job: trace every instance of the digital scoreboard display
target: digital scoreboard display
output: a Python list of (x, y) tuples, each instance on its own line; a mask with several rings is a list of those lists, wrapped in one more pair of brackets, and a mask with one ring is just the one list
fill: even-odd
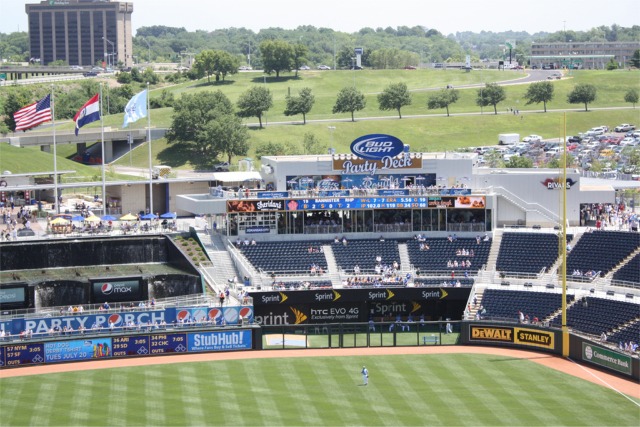
[(180, 334), (162, 334), (150, 335), (149, 340), (150, 354), (177, 353), (187, 352), (187, 340), (185, 332)]
[(9, 367), (12, 366), (39, 364), (44, 363), (45, 359), (44, 354), (44, 345), (41, 343), (27, 343), (23, 344), (4, 346), (4, 356), (5, 366)]
[(131, 336), (115, 337), (112, 339), (113, 343), (113, 357), (142, 356), (148, 355), (150, 352), (150, 340), (148, 335), (140, 335), (138, 336)]

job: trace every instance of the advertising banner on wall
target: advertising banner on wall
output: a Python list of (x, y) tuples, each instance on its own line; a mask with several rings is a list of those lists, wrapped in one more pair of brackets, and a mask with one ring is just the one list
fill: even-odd
[(229, 332), (223, 331), (213, 331), (190, 333), (188, 336), (188, 352), (214, 351), (249, 350), (252, 348), (252, 338), (251, 331), (233, 331)]
[(469, 325), (469, 342), (487, 342), (515, 344), (524, 346), (537, 347), (552, 350), (555, 348), (555, 332), (538, 329), (518, 327), (507, 327), (488, 325)]
[(53, 363), (77, 361), (95, 359), (108, 358), (112, 357), (112, 345), (111, 338), (89, 338), (80, 340), (48, 342), (44, 344), (45, 352), (45, 363)]
[(632, 372), (631, 365), (631, 357), (606, 348), (595, 345), (587, 342), (582, 342), (582, 358), (586, 361), (630, 376)]
[(258, 201), (252, 200), (245, 200), (241, 199), (239, 200), (231, 200), (227, 201), (227, 213), (254, 212), (283, 211), (285, 208), (284, 200), (268, 199)]
[(471, 288), (446, 288), (442, 287), (406, 288), (393, 288), (360, 289), (337, 289), (306, 291), (289, 291), (255, 292), (251, 293), (256, 308), (262, 305), (302, 304), (325, 303), (365, 302), (370, 303), (404, 301), (448, 300), (467, 300)]
[(125, 279), (121, 278), (112, 279), (108, 278), (101, 278), (99, 279), (91, 279), (92, 302), (96, 303), (111, 302), (138, 301), (144, 299), (141, 283), (140, 282), (141, 278), (129, 278)]

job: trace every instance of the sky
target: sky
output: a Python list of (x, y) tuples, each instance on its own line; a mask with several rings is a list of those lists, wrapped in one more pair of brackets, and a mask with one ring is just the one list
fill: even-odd
[[(391, 1), (359, 0), (130, 0), (135, 5), (132, 17), (134, 30), (140, 27), (156, 25), (185, 28), (190, 31), (243, 27), (257, 32), (261, 29), (276, 27), (291, 29), (304, 25), (328, 28), (353, 34), (363, 27), (379, 28), (405, 26), (412, 27), (417, 25), (437, 30), (446, 35), (461, 31), (525, 31), (531, 34), (542, 31), (551, 32), (566, 30), (583, 31), (602, 25), (617, 24), (624, 27), (640, 24), (637, 0), (460, 0), (397, 0)], [(39, 0), (0, 0), (0, 32), (27, 31), (26, 3), (39, 3)]]

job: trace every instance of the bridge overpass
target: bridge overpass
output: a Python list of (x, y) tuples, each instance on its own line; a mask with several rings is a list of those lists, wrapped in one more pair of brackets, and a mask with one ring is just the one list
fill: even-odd
[[(104, 156), (106, 164), (114, 160), (114, 144), (128, 144), (130, 134), (133, 143), (139, 143), (147, 140), (147, 129), (115, 130), (111, 130), (111, 128), (104, 128), (105, 151)], [(39, 146), (42, 151), (51, 152), (51, 147), (53, 144), (53, 134), (50, 130), (49, 132), (29, 132), (22, 134), (17, 134), (4, 138), (0, 138), (0, 142), (6, 142), (13, 146), (20, 147)], [(83, 129), (77, 137), (73, 131), (56, 131), (56, 145), (63, 144), (76, 144), (78, 154), (83, 154), (87, 149), (87, 145), (101, 141), (101, 133), (100, 129)], [(151, 141), (164, 137), (167, 129), (163, 128), (151, 128)]]

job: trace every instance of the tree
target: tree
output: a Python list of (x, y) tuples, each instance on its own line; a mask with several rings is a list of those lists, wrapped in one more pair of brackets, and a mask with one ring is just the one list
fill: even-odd
[(449, 106), (457, 101), (459, 97), (458, 91), (454, 89), (442, 89), (440, 92), (432, 96), (428, 100), (427, 105), (428, 109), (435, 109), (446, 108), (447, 113), (447, 117), (449, 117)]
[(588, 111), (588, 104), (596, 100), (597, 94), (597, 90), (595, 86), (590, 84), (585, 83), (581, 83), (576, 85), (572, 91), (568, 94), (567, 99), (568, 103), (573, 104), (585, 104), (585, 111)]
[(196, 71), (199, 77), (206, 76), (209, 84), (210, 82), (210, 76), (214, 73), (215, 61), (215, 52), (212, 50), (204, 50), (195, 56), (193, 67)]
[(293, 67), (295, 70), (295, 76), (298, 77), (298, 71), (302, 65), (306, 64), (308, 53), (309, 55), (309, 49), (303, 44), (299, 43), (293, 46), (293, 55), (292, 59), (293, 63)]
[(618, 65), (618, 63), (613, 59), (615, 58), (611, 58), (609, 62), (607, 63), (606, 68), (608, 70), (615, 70), (619, 68)]
[(321, 142), (313, 133), (308, 132), (304, 134), (303, 145), (305, 154), (321, 154), (326, 152), (326, 145)]
[(545, 81), (530, 84), (528, 87), (524, 97), (527, 100), (526, 105), (543, 102), (544, 108), (544, 112), (547, 112), (547, 102), (549, 102), (553, 99), (554, 93), (554, 86), (551, 82)]
[(639, 99), (639, 91), (633, 88), (628, 90), (625, 94), (624, 99), (625, 102), (631, 103), (633, 104), (633, 108), (635, 108), (635, 105), (638, 103)]
[(495, 83), (487, 83), (484, 88), (478, 89), (478, 95), (476, 101), (476, 105), (483, 107), (491, 105), (494, 107), (494, 112), (497, 116), (497, 104), (502, 101), (506, 99), (504, 88)]
[(340, 113), (351, 113), (352, 122), (355, 122), (354, 112), (362, 110), (366, 107), (366, 100), (364, 95), (354, 87), (350, 86), (340, 90), (337, 97), (336, 103), (332, 109), (333, 114)]
[(238, 71), (239, 63), (239, 59), (225, 51), (217, 50), (204, 50), (195, 57), (193, 67), (199, 77), (207, 76), (208, 82), (210, 84), (210, 76), (215, 75), (217, 81), (224, 80), (227, 74), (234, 74)]
[(249, 138), (248, 129), (243, 124), (240, 118), (233, 114), (221, 114), (213, 120), (207, 123), (203, 130), (203, 137), (210, 142), (210, 147), (213, 157), (217, 157), (218, 153), (225, 154), (230, 164), (233, 156), (246, 156), (249, 148), (248, 140)]
[(190, 95), (185, 93), (175, 102), (171, 125), (166, 135), (169, 143), (179, 142), (193, 146), (196, 156), (206, 158), (215, 158), (219, 152), (213, 148), (216, 142), (209, 139), (207, 132), (211, 133), (211, 129), (206, 130), (209, 123), (223, 117), (225, 118), (234, 112), (232, 102), (220, 91), (212, 92), (208, 91)]
[(632, 66), (636, 68), (640, 68), (640, 49), (638, 49), (634, 51), (633, 56), (629, 59), (629, 63), (631, 67)]
[(240, 96), (237, 103), (238, 109), (238, 116), (243, 118), (252, 117), (257, 117), (259, 120), (259, 124), (261, 129), (263, 128), (262, 121), (262, 116), (272, 107), (273, 103), (272, 95), (268, 89), (261, 86), (254, 86), (242, 94)]
[(401, 111), (401, 107), (411, 105), (412, 101), (412, 97), (405, 83), (397, 83), (388, 85), (378, 96), (379, 109), (383, 111), (394, 109), (398, 111), (400, 120), (402, 118)]
[(306, 124), (306, 114), (308, 114), (312, 108), (315, 102), (315, 98), (310, 88), (306, 87), (301, 89), (298, 96), (294, 96), (286, 95), (286, 107), (283, 113), (287, 116), (302, 114), (303, 116), (303, 124)]
[(266, 40), (259, 44), (262, 57), (264, 71), (268, 74), (275, 72), (277, 79), (281, 71), (291, 71), (293, 63), (294, 53), (294, 49), (290, 44), (283, 40)]
[(505, 167), (508, 168), (532, 168), (533, 166), (533, 162), (530, 158), (526, 157), (518, 156), (513, 156), (509, 158), (508, 162), (506, 162)]

